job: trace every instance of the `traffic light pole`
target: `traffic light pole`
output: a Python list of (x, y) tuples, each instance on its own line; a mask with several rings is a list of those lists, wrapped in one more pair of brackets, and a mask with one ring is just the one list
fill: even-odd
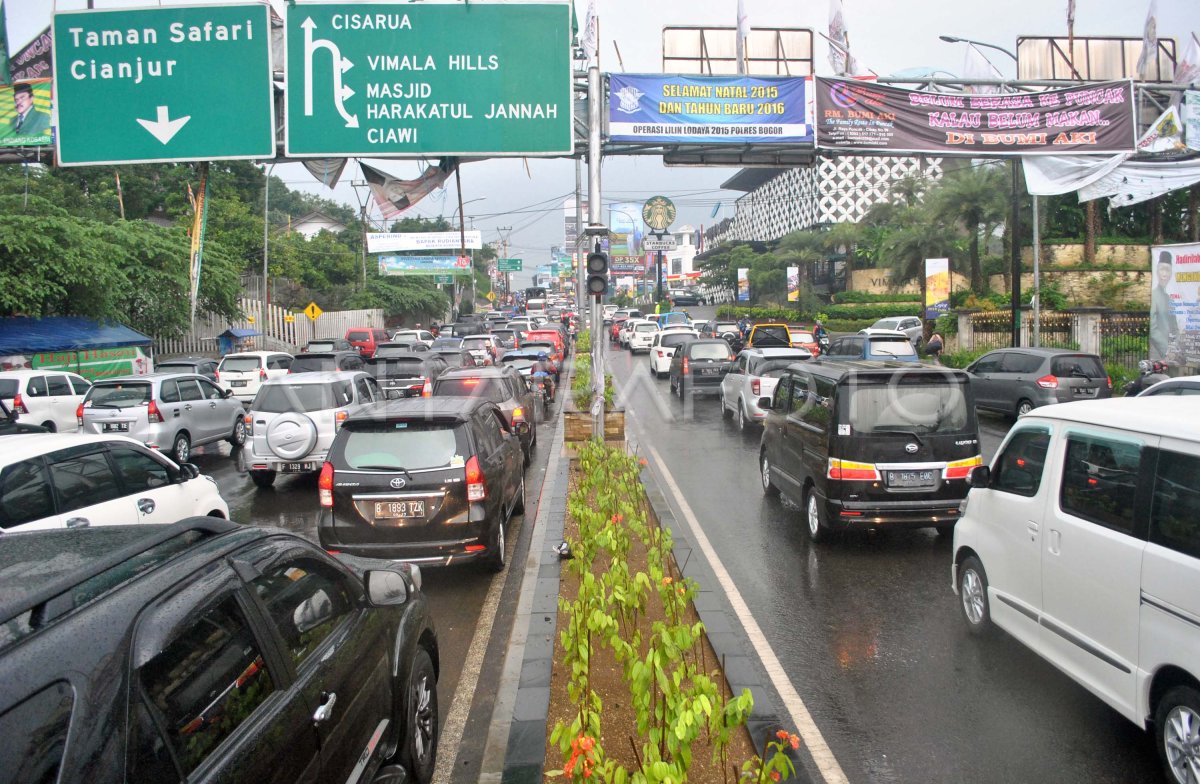
[[(601, 78), (597, 57), (593, 57), (588, 68), (588, 96), (589, 100), (588, 117), (588, 200), (589, 228), (601, 225)], [(602, 331), (602, 294), (587, 295), (591, 303), (592, 380), (593, 384), (592, 437), (604, 441), (604, 392), (605, 380)], [(594, 241), (594, 252), (600, 252), (600, 239), (588, 237)]]

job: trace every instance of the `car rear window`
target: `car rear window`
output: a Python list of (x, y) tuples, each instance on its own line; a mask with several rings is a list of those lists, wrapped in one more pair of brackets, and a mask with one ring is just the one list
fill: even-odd
[(912, 344), (905, 338), (885, 338), (883, 339), (873, 339), (868, 341), (868, 350), (871, 357), (911, 357), (916, 356), (916, 351)]
[(749, 368), (749, 375), (779, 377), (784, 370), (797, 362), (805, 360), (809, 358), (801, 355), (784, 357), (760, 360)]
[(197, 365), (194, 363), (171, 363), (166, 362), (155, 365), (156, 372), (185, 372), (192, 373), (197, 372)]
[(1097, 357), (1086, 355), (1066, 355), (1053, 358), (1051, 366), (1051, 374), (1055, 376), (1072, 377), (1104, 378), (1106, 374), (1105, 370)]
[(708, 343), (706, 342), (693, 344), (688, 351), (688, 356), (692, 359), (700, 359), (727, 360), (732, 358), (728, 344), (722, 343)]
[(463, 426), (448, 423), (378, 422), (352, 422), (345, 427), (342, 445), (342, 457), (345, 468), (367, 470), (409, 469), (414, 470), (459, 465), (469, 451)]
[(786, 347), (791, 345), (791, 335), (786, 327), (761, 326), (754, 329), (751, 341), (752, 345), (761, 346), (781, 346)]
[(367, 342), (370, 338), (370, 334), (365, 331), (352, 331), (347, 334), (347, 341)]
[(19, 386), (17, 379), (0, 379), (0, 398), (13, 398), (17, 394)]
[(666, 333), (659, 340), (660, 346), (673, 348), (691, 340), (697, 339), (694, 335), (683, 333), (678, 334)]
[(494, 402), (502, 402), (508, 400), (511, 396), (508, 384), (502, 379), (494, 378), (462, 377), (448, 379), (444, 378), (438, 381), (434, 391), (434, 396), (479, 397)]
[(899, 330), (900, 319), (883, 319), (876, 322), (872, 325), (872, 329), (880, 329)]
[(261, 359), (257, 357), (227, 357), (220, 362), (219, 371), (247, 372), (251, 372), (259, 370), (261, 366)]
[(639, 324), (634, 327), (634, 331), (643, 333), (648, 332), (654, 332), (659, 330), (658, 326), (654, 324)]
[(333, 341), (310, 341), (306, 347), (308, 351), (332, 351), (335, 347)]
[(349, 380), (317, 384), (283, 383), (262, 385), (251, 406), (251, 410), (268, 413), (299, 412), (312, 412), (332, 409), (347, 405), (353, 400), (352, 384)]
[(333, 357), (325, 356), (320, 357), (299, 355), (294, 360), (291, 367), (291, 372), (295, 373), (306, 372), (330, 371), (337, 370), (335, 359)]
[(469, 350), (474, 349), (478, 350), (479, 349), (485, 348), (491, 345), (491, 339), (484, 337), (468, 337), (463, 340), (463, 346)]
[(415, 357), (390, 357), (376, 360), (372, 365), (377, 376), (417, 376), (422, 375), (424, 364), (423, 359)]
[(815, 338), (811, 332), (791, 330), (792, 342), (811, 343), (815, 342)]
[(962, 432), (970, 421), (963, 386), (954, 383), (880, 383), (876, 384), (857, 384), (849, 387), (849, 404), (846, 409), (852, 435), (882, 434), (889, 432), (924, 434)]
[(134, 382), (130, 383), (101, 383), (93, 386), (87, 398), (93, 408), (111, 408), (126, 407), (148, 403), (152, 395), (152, 388), (150, 383), (144, 382)]

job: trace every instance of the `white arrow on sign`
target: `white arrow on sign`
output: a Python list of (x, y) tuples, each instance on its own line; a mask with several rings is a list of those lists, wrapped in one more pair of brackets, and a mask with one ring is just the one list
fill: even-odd
[(173, 120), (169, 119), (169, 108), (165, 106), (157, 106), (157, 120), (151, 120), (136, 118), (138, 122), (158, 140), (164, 145), (168, 144), (177, 133), (190, 119), (190, 115), (177, 118)]
[(314, 54), (319, 49), (328, 49), (336, 65), (333, 75), (333, 96), (335, 107), (344, 120), (347, 128), (359, 128), (357, 114), (351, 115), (345, 107), (344, 102), (355, 94), (349, 86), (343, 84), (343, 75), (353, 67), (352, 61), (342, 56), (336, 44), (326, 39), (314, 39), (312, 34), (317, 25), (309, 16), (301, 25), (305, 32), (305, 69), (304, 73), (305, 95), (305, 116), (313, 116), (313, 82)]

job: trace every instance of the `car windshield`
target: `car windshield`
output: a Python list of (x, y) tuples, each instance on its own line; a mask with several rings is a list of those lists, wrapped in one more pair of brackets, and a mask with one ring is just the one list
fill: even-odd
[(150, 384), (145, 382), (133, 382), (131, 383), (111, 383), (97, 384), (92, 387), (87, 398), (93, 408), (115, 408), (135, 406), (148, 403), (151, 398), (152, 388)]
[(374, 469), (378, 470), (399, 469), (415, 470), (449, 466), (470, 451), (460, 427), (440, 423), (382, 422), (352, 422), (346, 426), (343, 444), (343, 458), (347, 468), (361, 470)]
[(961, 432), (967, 427), (969, 420), (966, 398), (963, 386), (955, 383), (868, 383), (851, 386), (847, 415), (852, 434), (858, 436), (891, 432), (920, 434)]
[(461, 377), (459, 378), (444, 378), (439, 380), (434, 390), (434, 396), (480, 397), (493, 402), (503, 402), (511, 398), (508, 386), (503, 379), (493, 378)]
[(397, 354), (408, 353), (414, 350), (418, 344), (399, 343), (401, 344), (392, 344), (378, 347), (375, 354), (375, 358), (395, 357)]
[(257, 372), (261, 366), (261, 360), (257, 357), (225, 357), (218, 368), (222, 372)]
[(1096, 357), (1085, 355), (1068, 355), (1054, 358), (1051, 367), (1051, 374), (1060, 377), (1073, 377), (1102, 378), (1106, 377), (1106, 372)]
[(352, 381), (336, 381), (331, 383), (308, 384), (291, 383), (263, 384), (251, 405), (251, 410), (268, 413), (301, 412), (305, 413), (332, 409), (347, 405), (353, 400)]
[(306, 356), (302, 354), (298, 356), (294, 359), (290, 369), (292, 373), (324, 371), (337, 370), (335, 358), (330, 356)]
[(726, 360), (731, 359), (730, 350), (727, 344), (723, 343), (697, 343), (690, 348), (687, 355), (694, 360), (700, 359), (709, 360)]
[(433, 341), (432, 348), (436, 349), (445, 348), (460, 348), (463, 339), (455, 337), (439, 337)]
[(545, 342), (527, 342), (522, 345), (522, 348), (533, 351), (544, 351), (551, 354), (554, 351), (555, 347), (553, 343)]
[(905, 338), (888, 338), (881, 340), (871, 340), (868, 345), (871, 357), (911, 357), (916, 356), (915, 347)]

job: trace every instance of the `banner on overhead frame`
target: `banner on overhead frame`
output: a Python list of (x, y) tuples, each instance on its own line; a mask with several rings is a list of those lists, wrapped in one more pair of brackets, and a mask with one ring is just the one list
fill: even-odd
[(807, 114), (806, 81), (803, 77), (718, 76), (635, 74), (610, 74), (609, 136), (612, 141), (686, 143), (813, 142), (813, 128)]
[(742, 302), (750, 302), (750, 289), (748, 277), (748, 268), (737, 268), (737, 301)]
[(383, 275), (396, 276), (462, 274), (466, 274), (470, 265), (470, 257), (462, 256), (379, 256), (379, 273)]
[(787, 292), (787, 302), (798, 302), (800, 289), (799, 282), (799, 266), (790, 266), (786, 268)]
[(482, 233), (479, 229), (466, 231), (387, 233), (367, 233), (367, 248), (369, 253), (406, 251), (451, 250), (461, 248), (478, 250), (482, 248)]
[(1022, 155), (1101, 154), (1134, 151), (1135, 138), (1133, 83), (1127, 80), (1085, 84), (1066, 89), (1029, 93), (989, 94), (951, 94), (910, 90), (859, 81), (819, 77), (815, 79), (816, 144), (818, 148), (904, 153)]

